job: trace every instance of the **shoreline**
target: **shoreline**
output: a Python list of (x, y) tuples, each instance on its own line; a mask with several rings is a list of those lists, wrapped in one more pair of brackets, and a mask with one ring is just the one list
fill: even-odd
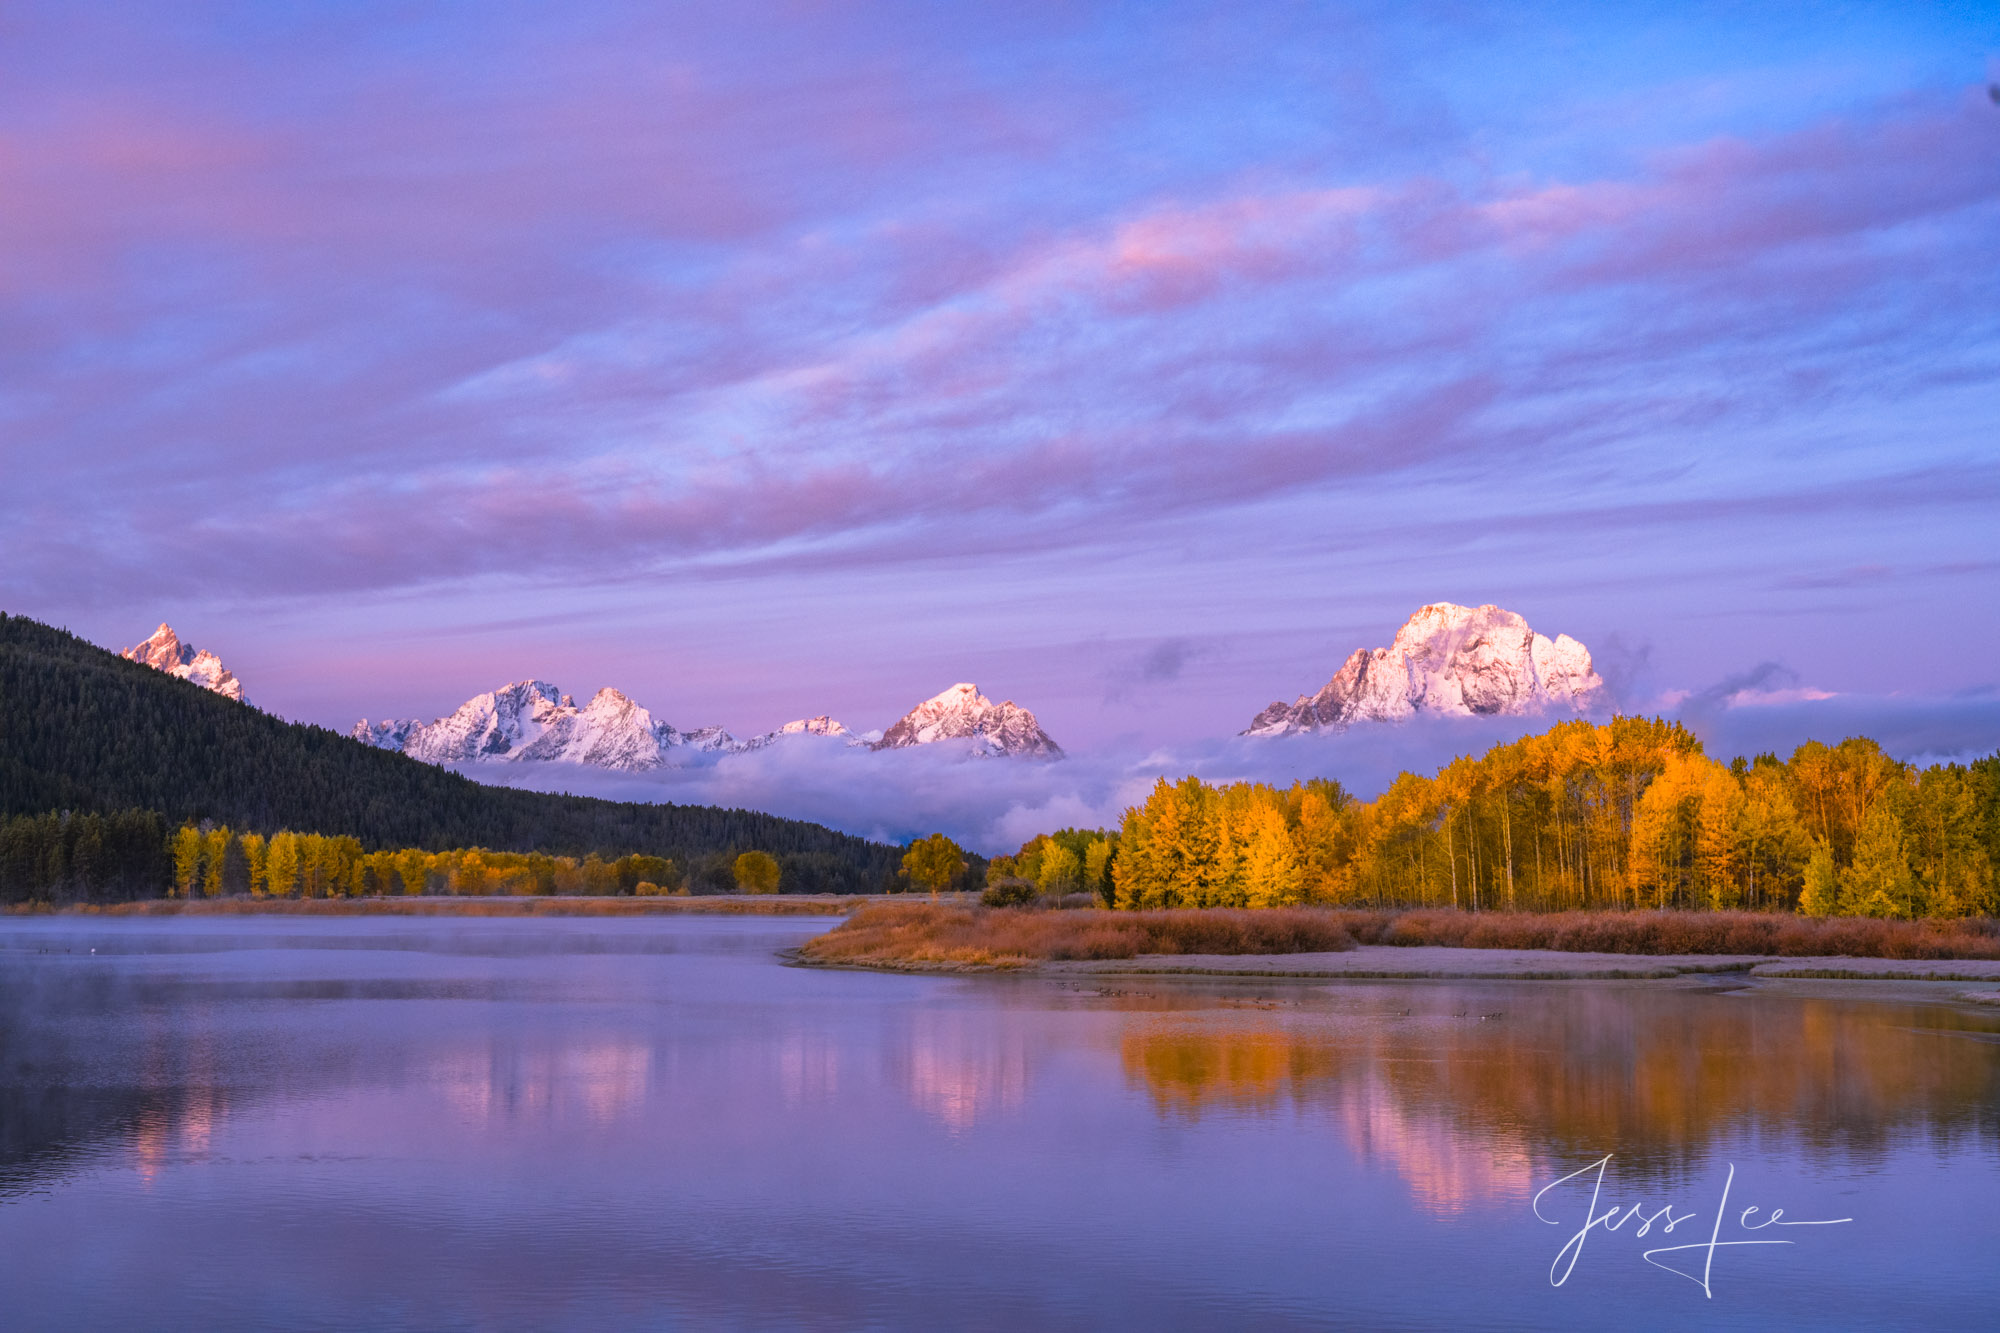
[(54, 917), (184, 917), (273, 915), (315, 917), (391, 916), (424, 917), (662, 916), (696, 914), (795, 916), (843, 916), (869, 904), (900, 901), (896, 896), (866, 895), (726, 895), (634, 897), (575, 897), (535, 896), (284, 899), (273, 898), (155, 899), (123, 903), (10, 906), (0, 919)]
[[(1910, 960), (1846, 957), (1783, 957), (1772, 955), (1678, 955), (1588, 954), (1550, 950), (1364, 945), (1345, 952), (1285, 955), (1143, 955), (1130, 959), (1021, 961), (998, 964), (939, 961), (824, 961), (790, 948), (780, 952), (786, 963), (801, 967), (939, 976), (1010, 976), (1076, 983), (1098, 979), (1335, 983), (1342, 982), (1485, 982), (1698, 984), (1735, 980), (1750, 988), (1786, 993), (2000, 1006), (2000, 960)], [(1967, 985), (1993, 987), (1968, 992)]]

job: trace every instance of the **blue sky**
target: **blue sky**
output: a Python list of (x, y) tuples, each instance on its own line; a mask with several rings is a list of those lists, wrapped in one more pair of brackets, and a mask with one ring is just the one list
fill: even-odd
[(1989, 5), (1138, 5), (407, 6), (403, 5), (9, 6), (0, 47), (0, 604), (122, 647), (163, 619), (223, 654), (266, 708), (315, 721), (437, 713), (499, 682), (539, 675), (579, 694), (614, 683), (675, 723), (755, 731), (821, 711), (867, 728), (960, 678), (1031, 706), (1070, 750), (1212, 738), (1324, 679), (1427, 601), (1498, 602), (1619, 662), (1641, 707), (1774, 662), (1799, 683), (1850, 698), (1986, 699), (2000, 642), (2000, 104), (2000, 7)]

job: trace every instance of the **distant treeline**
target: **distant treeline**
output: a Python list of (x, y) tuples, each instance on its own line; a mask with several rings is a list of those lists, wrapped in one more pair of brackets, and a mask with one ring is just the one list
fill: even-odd
[(618, 802), (483, 786), (450, 771), (364, 745), (325, 728), (289, 723), (123, 658), (37, 621), (0, 614), (0, 817), (65, 811), (102, 816), (135, 809), (157, 812), (166, 830), (204, 821), (270, 836), (285, 828), (354, 838), (367, 850), (474, 848), (606, 861), (634, 853), (670, 859), (696, 884), (712, 881), (741, 852), (756, 848), (779, 859), (788, 892), (868, 892), (896, 882), (901, 851), (806, 822), (738, 809)]
[[(814, 887), (833, 878), (805, 857), (778, 858), (758, 851), (707, 853), (690, 866), (649, 854), (565, 856), (468, 848), (431, 852), (416, 848), (366, 850), (356, 837), (280, 831), (270, 836), (218, 826), (185, 825), (172, 831), (155, 811), (128, 811), (111, 814), (48, 814), (0, 819), (0, 903), (126, 901), (164, 896), (312, 898), (437, 895), (493, 896), (826, 891)], [(908, 888), (907, 877), (901, 876), (875, 888)]]
[(90, 899), (103, 902), (158, 897), (171, 885), (172, 867), (165, 820), (153, 811), (127, 810), (104, 815), (90, 813), (75, 815), (48, 814), (0, 819), (0, 903)]
[(2000, 862), (2000, 757), (1918, 769), (1890, 758), (1870, 739), (1806, 743), (1785, 760), (1768, 754), (1726, 765), (1705, 756), (1698, 740), (1676, 722), (1621, 717), (1604, 726), (1578, 720), (1449, 764), (1432, 778), (1404, 773), (1374, 802), (1352, 800), (1335, 782), (1315, 781), (1282, 790), (1259, 784), (1159, 783), (1143, 805), (1127, 811), (1108, 865), (1117, 906), (1445, 905), (1471, 909), (1558, 910), (1648, 907), (1797, 910), (1807, 914), (1913, 918), (1986, 915), (1995, 909), (1995, 868)]
[(303, 898), (445, 894), (474, 896), (576, 894), (602, 896), (648, 892), (670, 892), (683, 886), (683, 873), (667, 858), (634, 854), (608, 861), (594, 854), (581, 859), (536, 853), (505, 853), (476, 848), (434, 852), (411, 848), (368, 852), (352, 837), (280, 832), (270, 837), (218, 828), (182, 827), (171, 840), (171, 894), (185, 898), (236, 896)]

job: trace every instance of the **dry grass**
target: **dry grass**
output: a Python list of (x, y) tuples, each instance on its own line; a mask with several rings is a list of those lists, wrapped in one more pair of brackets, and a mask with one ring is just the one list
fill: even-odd
[(1896, 959), (2000, 959), (2000, 923), (1987, 919), (1960, 921), (1889, 921), (1855, 918), (1813, 918), (1777, 913), (1664, 911), (1545, 913), (1465, 913), (1446, 910), (1336, 911), (1335, 916), (1363, 944), (1594, 952), (1643, 955), (1712, 954), (1874, 957)]
[(717, 896), (677, 897), (454, 897), (299, 899), (230, 898), (183, 900), (154, 900), (99, 906), (77, 906), (66, 911), (117, 916), (224, 915), (475, 917), (615, 917), (689, 914), (824, 915), (845, 913), (869, 899), (830, 895), (766, 896)]
[(922, 904), (866, 906), (832, 931), (806, 942), (800, 955), (813, 962), (916, 969), (1017, 967), (1044, 960), (1132, 958), (1144, 954), (1276, 954), (1351, 950), (1355, 943), (1332, 912), (1309, 909), (1253, 911), (1223, 909), (1143, 912), (1057, 911)]
[(1194, 910), (1145, 912), (1063, 911), (928, 904), (879, 904), (864, 907), (835, 929), (804, 944), (800, 956), (811, 962), (922, 970), (1012, 968), (1047, 960), (1131, 958), (1146, 954), (1282, 954), (1346, 950), (1364, 944), (1652, 955), (1742, 955), (1916, 959), (2000, 959), (2000, 921), (1906, 922), (1735, 912), (1464, 913), (1441, 910)]

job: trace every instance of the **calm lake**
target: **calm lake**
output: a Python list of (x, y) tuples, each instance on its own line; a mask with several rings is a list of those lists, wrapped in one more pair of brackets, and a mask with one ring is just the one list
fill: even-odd
[[(831, 923), (779, 918), (316, 920), (252, 918), (0, 920), (0, 1323), (11, 1328), (1487, 1328), (1980, 1328), (2000, 1321), (2000, 1016), (1905, 1002), (1782, 995), (1730, 984), (1361, 983), (920, 977), (792, 969), (775, 954)], [(1591, 1229), (1560, 1288), (1558, 1254), (1583, 1226), (1596, 1173), (1535, 1193), (1609, 1154), (1596, 1211), (1644, 1205), (1617, 1230)]]

